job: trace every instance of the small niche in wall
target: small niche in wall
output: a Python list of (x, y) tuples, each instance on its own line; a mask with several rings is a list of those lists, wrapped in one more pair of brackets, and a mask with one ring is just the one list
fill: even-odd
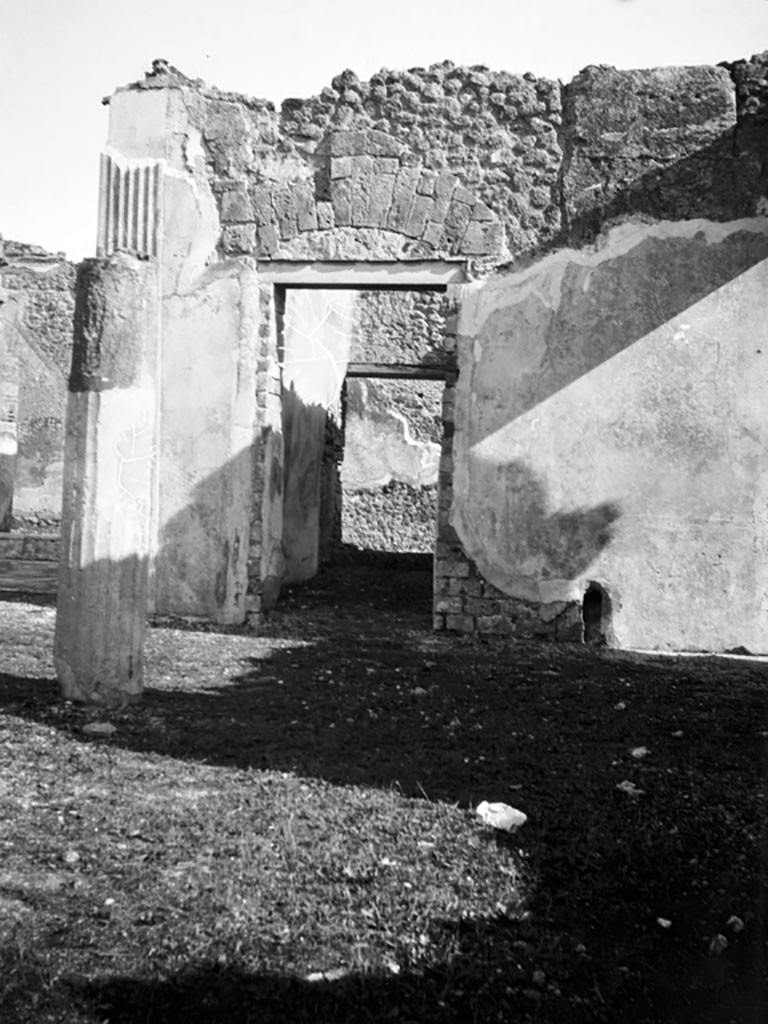
[(612, 646), (612, 640), (611, 601), (607, 590), (598, 583), (591, 581), (586, 588), (582, 604), (582, 614), (584, 630), (584, 643), (591, 646)]

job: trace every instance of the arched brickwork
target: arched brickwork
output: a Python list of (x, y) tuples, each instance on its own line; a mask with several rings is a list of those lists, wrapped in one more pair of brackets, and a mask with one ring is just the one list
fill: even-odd
[(252, 252), (261, 259), (281, 255), (286, 246), (297, 240), (318, 238), (315, 233), (345, 229), (400, 235), (401, 254), (411, 258), (480, 257), (501, 257), (505, 250), (504, 226), (491, 208), (472, 194), (451, 171), (426, 169), (421, 158), (396, 139), (376, 129), (328, 131), (315, 153), (315, 174), (300, 181), (233, 183), (218, 193), (225, 251)]

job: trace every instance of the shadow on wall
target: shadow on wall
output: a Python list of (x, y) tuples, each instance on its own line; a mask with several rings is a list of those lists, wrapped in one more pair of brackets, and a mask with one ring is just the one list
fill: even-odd
[(0, 532), (7, 532), (11, 530), (12, 516), (12, 505), (15, 469), (15, 455), (10, 455), (0, 452)]
[(286, 582), (299, 582), (313, 577), (318, 570), (321, 532), (326, 532), (325, 524), (321, 527), (322, 513), (321, 498), (328, 489), (323, 487), (323, 475), (327, 466), (325, 458), (327, 409), (324, 405), (306, 402), (299, 396), (292, 382), (290, 388), (282, 391), (282, 423), (284, 444), (283, 497), (283, 545), (285, 560)]
[[(631, 219), (638, 232), (646, 222), (650, 234), (606, 259), (607, 251), (547, 256), (524, 271), (526, 282), (533, 282), (519, 302), (491, 314), (477, 331), (485, 344), (513, 348), (519, 335), (538, 337), (542, 352), (526, 354), (534, 363), (516, 375), (513, 397), (484, 419), (482, 432), (472, 438), (474, 444), (669, 321), (768, 257), (768, 233), (744, 229), (723, 233), (727, 223), (754, 216), (758, 197), (768, 192), (768, 148), (765, 142), (736, 146), (742, 129), (733, 129), (681, 160), (647, 171), (627, 183), (638, 163), (620, 152), (604, 158), (605, 167), (599, 176), (588, 149), (576, 148), (566, 174), (564, 245), (580, 247), (594, 242), (607, 226)], [(475, 372), (477, 394), (494, 393), (499, 360), (483, 383), (482, 365)], [(708, 229), (686, 234), (683, 222), (699, 218), (709, 222)], [(624, 182), (616, 191), (603, 196), (604, 180)], [(570, 176), (579, 183), (567, 190)], [(551, 259), (558, 261), (552, 270), (547, 263)]]
[[(253, 496), (254, 461), (266, 438), (252, 448), (247, 448), (195, 485), (191, 502), (160, 527), (156, 574), (156, 607), (159, 612), (205, 617), (217, 623), (232, 623), (243, 620), (246, 610), (247, 565), (249, 553)], [(160, 490), (173, 488), (173, 481), (164, 480), (161, 475)], [(265, 479), (265, 486), (271, 488), (274, 481)]]
[[(522, 460), (514, 460), (504, 464), (504, 505), (487, 511), (498, 548), (509, 562), (520, 567), (523, 573), (528, 565), (542, 563), (553, 577), (573, 579), (584, 573), (613, 538), (614, 525), (621, 515), (620, 505), (613, 502), (604, 502), (594, 506), (564, 511), (551, 512), (547, 489), (543, 480)], [(512, 532), (508, 526), (512, 521), (516, 526)]]
[[(567, 175), (579, 179), (579, 190), (565, 186), (566, 209), (564, 235), (565, 245), (581, 245), (593, 242), (608, 222), (639, 215), (658, 220), (680, 221), (701, 218), (722, 222), (754, 216), (758, 197), (768, 195), (768, 139), (764, 122), (757, 131), (747, 129), (744, 124), (728, 130), (719, 137), (683, 158), (663, 166), (664, 150), (660, 147), (657, 166), (627, 182), (633, 171), (633, 157), (620, 149), (610, 154), (590, 152), (589, 142), (582, 150), (578, 136), (572, 153)], [(611, 181), (620, 183), (616, 190), (605, 195)], [(634, 165), (641, 163), (635, 151)]]
[(473, 385), (479, 415), (474, 419), (471, 443), (475, 444), (603, 364), (768, 257), (768, 232), (742, 229), (725, 234), (717, 224), (692, 232), (683, 225), (648, 226), (648, 235), (610, 255), (608, 248), (587, 256), (569, 251), (528, 270), (517, 301), (512, 293), (509, 304), (492, 312), (476, 329), (485, 354), (474, 370)]

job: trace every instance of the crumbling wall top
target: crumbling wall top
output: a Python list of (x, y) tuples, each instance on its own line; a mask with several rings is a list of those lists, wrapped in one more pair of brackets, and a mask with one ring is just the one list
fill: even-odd
[(468, 258), (498, 264), (592, 241), (607, 227), (626, 218), (726, 220), (759, 214), (768, 201), (764, 171), (768, 112), (768, 52), (731, 64), (624, 71), (608, 66), (588, 66), (568, 84), (535, 76), (445, 62), (401, 71), (383, 69), (365, 82), (347, 68), (312, 98), (286, 98), (278, 111), (271, 102), (223, 91), (186, 76), (166, 60), (154, 60), (151, 72), (126, 89), (180, 89), (205, 155), (206, 173), (220, 210), (222, 255), (252, 254), (261, 259), (389, 259)]

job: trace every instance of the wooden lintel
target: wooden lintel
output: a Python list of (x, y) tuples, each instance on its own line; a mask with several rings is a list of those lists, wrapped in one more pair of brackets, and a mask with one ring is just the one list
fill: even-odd
[(454, 377), (456, 373), (455, 366), (443, 364), (439, 365), (389, 364), (376, 363), (350, 362), (347, 368), (347, 376), (356, 377), (393, 378), (421, 380), (443, 380)]

